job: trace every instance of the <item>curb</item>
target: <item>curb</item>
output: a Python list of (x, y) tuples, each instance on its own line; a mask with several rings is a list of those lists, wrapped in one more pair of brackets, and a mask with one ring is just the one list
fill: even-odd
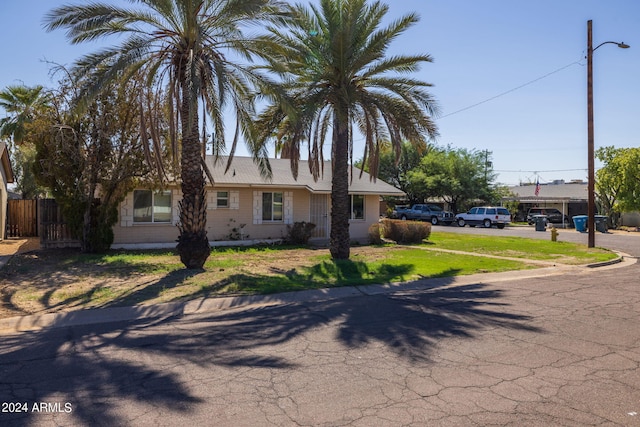
[(621, 263), (629, 259), (632, 260), (637, 258), (635, 258), (628, 254), (620, 252), (615, 252), (618, 256), (618, 257), (612, 260), (595, 263), (585, 265), (585, 267), (590, 268), (595, 268), (609, 266)]
[(619, 257), (613, 260), (590, 264), (586, 265), (587, 268), (595, 268), (613, 265), (623, 262), (624, 258), (624, 256), (619, 256)]
[[(593, 268), (624, 263), (636, 263), (635, 259), (626, 254), (620, 254), (619, 258), (611, 261), (580, 266), (558, 265), (529, 270), (520, 270), (497, 273), (483, 273), (473, 275), (423, 279), (409, 282), (394, 283), (297, 291), (270, 295), (258, 295), (212, 298), (202, 298), (181, 302), (165, 303), (145, 306), (119, 307), (88, 309), (66, 312), (37, 314), (0, 319), (0, 335), (28, 332), (34, 332), (47, 328), (58, 328), (106, 323), (124, 322), (144, 319), (159, 320), (175, 317), (251, 307), (263, 307), (287, 304), (319, 302), (354, 297), (418, 291), (447, 286), (457, 286), (481, 283), (528, 279), (558, 275), (566, 273), (583, 271), (584, 267)], [(624, 256), (632, 258), (627, 261)]]

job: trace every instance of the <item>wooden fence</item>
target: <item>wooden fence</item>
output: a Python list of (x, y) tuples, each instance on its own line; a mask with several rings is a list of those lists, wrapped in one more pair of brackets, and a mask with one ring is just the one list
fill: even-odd
[(79, 247), (81, 243), (77, 240), (72, 238), (69, 228), (62, 216), (60, 208), (54, 199), (41, 199), (39, 209), (40, 234), (41, 247), (46, 248), (73, 247)]
[(38, 200), (8, 200), (7, 207), (6, 238), (17, 237), (33, 237), (38, 236)]
[(44, 248), (69, 247), (79, 247), (81, 243), (77, 240), (72, 238), (69, 228), (62, 216), (59, 206), (54, 199), (30, 199), (26, 200), (21, 199), (17, 200), (8, 200), (7, 207), (6, 238), (27, 237), (40, 237), (41, 246)]

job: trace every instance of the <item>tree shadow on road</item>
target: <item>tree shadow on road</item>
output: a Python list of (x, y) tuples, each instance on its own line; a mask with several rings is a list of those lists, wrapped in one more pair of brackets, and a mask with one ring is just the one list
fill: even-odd
[(373, 342), (381, 343), (399, 356), (411, 358), (428, 359), (430, 352), (440, 341), (452, 337), (472, 339), (476, 332), (488, 328), (503, 328), (539, 332), (539, 329), (528, 324), (529, 316), (507, 312), (509, 307), (494, 301), (502, 295), (502, 291), (486, 289), (486, 285), (474, 284), (463, 286), (438, 288), (426, 292), (389, 295), (371, 299), (365, 304), (330, 307), (327, 311), (343, 318), (339, 328), (338, 339), (348, 347), (361, 347)]
[[(0, 342), (0, 394), (11, 400), (35, 402), (69, 401), (75, 406), (67, 424), (100, 425), (125, 425), (130, 422), (123, 414), (121, 400), (129, 400), (151, 407), (163, 407), (188, 416), (189, 408), (204, 402), (183, 385), (188, 382), (172, 367), (190, 364), (228, 369), (243, 367), (258, 369), (295, 369), (303, 351), (296, 339), (313, 339), (314, 332), (322, 328), (335, 332), (330, 344), (346, 351), (372, 345), (382, 346), (397, 357), (409, 360), (426, 360), (440, 342), (449, 338), (472, 339), (487, 328), (542, 332), (531, 325), (529, 316), (516, 313), (501, 299), (503, 291), (480, 284), (448, 287), (452, 279), (442, 278), (428, 289), (272, 306), (259, 306), (162, 320), (55, 328), (40, 332), (6, 337)], [(2, 425), (33, 425), (35, 414), (22, 414), (7, 420), (0, 418)]]
[[(316, 328), (334, 324), (337, 330), (336, 340), (346, 348), (356, 348), (375, 342), (383, 345), (401, 357), (428, 357), (429, 353), (438, 342), (449, 337), (473, 338), (475, 333), (486, 328), (500, 328), (533, 332), (540, 332), (539, 328), (529, 325), (531, 318), (525, 315), (509, 312), (509, 306), (499, 301), (504, 291), (488, 288), (483, 283), (463, 286), (446, 286), (451, 279), (441, 278), (438, 285), (423, 291), (400, 292), (340, 299), (331, 301), (293, 304), (287, 306), (265, 307), (216, 314), (192, 320), (201, 333), (195, 346), (210, 346), (214, 343), (220, 343), (209, 350), (215, 353), (223, 351), (227, 355), (240, 354), (244, 351), (265, 351), (291, 340)], [(173, 344), (185, 351), (178, 338)], [(225, 363), (223, 359), (216, 359), (216, 363)]]
[[(46, 420), (52, 424), (67, 425), (113, 426), (131, 424), (125, 409), (118, 407), (118, 401), (124, 399), (133, 403), (142, 403), (154, 408), (167, 408), (188, 415), (190, 406), (203, 402), (198, 398), (191, 396), (178, 376), (161, 365), (138, 363), (135, 357), (124, 359), (117, 354), (122, 351), (148, 351), (144, 349), (136, 349), (129, 343), (131, 334), (141, 332), (153, 326), (153, 322), (146, 321), (48, 329), (44, 331), (2, 337), (0, 344), (0, 395), (3, 401), (26, 404), (24, 412), (0, 413), (0, 426), (21, 426), (40, 425)], [(32, 405), (48, 404), (50, 413), (34, 411)], [(161, 343), (167, 336), (156, 336), (156, 342)], [(56, 417), (56, 422), (51, 421), (52, 414)]]

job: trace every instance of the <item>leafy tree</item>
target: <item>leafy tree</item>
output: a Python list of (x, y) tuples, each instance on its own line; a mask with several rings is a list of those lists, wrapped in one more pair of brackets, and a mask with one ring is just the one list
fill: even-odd
[[(151, 172), (145, 158), (149, 155), (167, 156), (144, 147), (145, 142), (141, 137), (141, 133), (148, 132), (141, 121), (140, 105), (129, 101), (141, 96), (142, 86), (133, 79), (128, 85), (117, 90), (111, 86), (86, 107), (86, 114), (76, 115), (74, 109), (74, 83), (66, 79), (52, 101), (53, 106), (34, 120), (33, 126), (36, 154), (34, 173), (39, 183), (51, 190), (74, 237), (79, 238), (83, 252), (102, 252), (108, 250), (113, 240), (113, 227), (117, 221), (117, 208), (134, 186)], [(156, 128), (155, 135), (161, 135)]]
[(489, 202), (492, 204), (497, 204), (502, 203), (502, 206), (509, 210), (513, 221), (517, 221), (520, 203), (516, 194), (511, 191), (508, 186), (503, 185), (499, 185), (494, 187), (493, 192), (495, 194), (495, 198)]
[(420, 196), (414, 192), (414, 188), (410, 184), (408, 177), (409, 172), (417, 167), (420, 163), (423, 156), (426, 155), (428, 149), (425, 143), (412, 144), (405, 142), (402, 146), (402, 150), (399, 158), (396, 158), (396, 154), (390, 150), (386, 150), (381, 153), (378, 176), (383, 180), (393, 185), (406, 193), (410, 204), (420, 203), (424, 201)]
[(611, 220), (613, 225), (617, 225), (621, 213), (631, 211), (640, 210), (640, 148), (616, 148), (612, 146), (598, 148), (596, 152), (596, 158), (605, 164), (597, 171), (596, 176), (595, 188), (599, 203)]
[[(206, 230), (206, 201), (204, 169), (205, 136), (207, 115), (211, 120), (213, 131), (213, 152), (216, 156), (224, 152), (225, 146), (223, 115), (228, 106), (234, 111), (238, 122), (229, 160), (231, 160), (241, 131), (246, 133), (253, 114), (253, 95), (248, 82), (248, 70), (242, 65), (231, 62), (226, 56), (232, 51), (245, 58), (249, 57), (252, 46), (240, 30), (243, 25), (256, 23), (273, 16), (279, 3), (275, 0), (131, 0), (139, 5), (139, 9), (118, 7), (94, 2), (84, 5), (62, 6), (54, 9), (46, 17), (48, 31), (65, 27), (71, 43), (79, 43), (116, 35), (121, 37), (118, 45), (85, 56), (76, 63), (74, 74), (83, 76), (89, 84), (84, 88), (83, 96), (89, 99), (105, 87), (105, 83), (139, 74), (152, 88), (166, 88), (166, 103), (171, 114), (170, 125), (175, 157), (180, 159), (180, 178), (183, 197), (180, 206), (179, 238), (177, 247), (181, 260), (188, 269), (201, 269), (210, 253)], [(250, 147), (256, 159), (265, 154), (254, 147)], [(175, 135), (179, 123), (181, 132), (179, 144)], [(199, 123), (200, 112), (204, 112), (203, 123)]]
[(274, 132), (281, 137), (275, 141), (285, 145), (282, 150), (290, 160), (294, 176), (298, 175), (298, 163), (303, 143), (307, 142), (310, 171), (316, 179), (323, 173), (323, 149), (327, 134), (331, 131), (332, 180), (330, 251), (333, 259), (348, 259), (350, 254), (349, 219), (349, 162), (353, 160), (353, 137), (357, 129), (365, 138), (363, 162), (376, 176), (383, 141), (389, 141), (396, 156), (400, 155), (403, 140), (418, 142), (436, 135), (436, 127), (431, 118), (438, 107), (426, 89), (430, 84), (401, 75), (416, 71), (421, 63), (432, 61), (429, 55), (399, 56), (385, 57), (389, 44), (418, 20), (415, 14), (406, 15), (384, 28), (379, 28), (389, 7), (378, 1), (354, 0), (321, 0), (318, 7), (298, 4), (289, 10), (289, 18), (283, 21), (284, 28), (270, 27), (270, 34), (259, 39), (262, 55), (266, 62), (263, 69), (276, 74), (280, 79), (282, 92), (265, 88), (262, 93), (273, 102), (263, 111), (257, 124), (256, 140), (260, 143), (273, 138)]
[(0, 107), (5, 109), (7, 116), (0, 120), (0, 139), (6, 139), (10, 141), (9, 147), (13, 160), (16, 177), (16, 189), (24, 199), (34, 198), (44, 194), (44, 190), (36, 184), (32, 171), (35, 154), (33, 143), (29, 133), (31, 124), (36, 116), (49, 107), (50, 101), (50, 94), (41, 86), (28, 87), (23, 85), (9, 86), (0, 92)]
[[(402, 144), (400, 156), (398, 158), (389, 143), (381, 144), (380, 153), (380, 157), (378, 166), (377, 177), (399, 189), (405, 192), (410, 204), (422, 203), (424, 200), (418, 195), (414, 194), (408, 178), (408, 173), (419, 165), (422, 158), (426, 153), (429, 147), (424, 142), (414, 143), (406, 142)], [(370, 173), (368, 166), (362, 163), (361, 159), (353, 164), (365, 171)]]
[(465, 209), (470, 202), (477, 201), (494, 202), (497, 196), (492, 184), (496, 176), (487, 161), (487, 152), (461, 149), (434, 147), (422, 159), (418, 167), (408, 173), (409, 183), (412, 192), (422, 199), (434, 198), (441, 198), (448, 203), (452, 211), (457, 212)]
[(34, 144), (30, 143), (28, 144), (23, 144), (18, 147), (14, 147), (12, 157), (12, 163), (15, 176), (15, 191), (20, 194), (23, 199), (32, 199), (45, 196), (47, 195), (47, 189), (38, 184), (33, 172), (36, 159), (36, 149)]

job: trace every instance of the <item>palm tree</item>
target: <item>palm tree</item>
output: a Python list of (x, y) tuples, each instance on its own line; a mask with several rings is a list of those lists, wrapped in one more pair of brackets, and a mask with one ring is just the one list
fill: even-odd
[(49, 96), (44, 90), (43, 86), (28, 87), (23, 85), (16, 85), (14, 86), (9, 86), (0, 92), (0, 105), (8, 115), (0, 120), (0, 138), (7, 138), (17, 146), (21, 144), (26, 138), (28, 130), (28, 125), (39, 111), (49, 103)]
[[(277, 0), (130, 0), (140, 5), (139, 9), (125, 8), (91, 2), (84, 6), (62, 6), (54, 9), (45, 18), (47, 30), (66, 28), (68, 37), (73, 44), (116, 35), (123, 37), (118, 45), (85, 56), (76, 62), (73, 73), (91, 83), (82, 89), (83, 98), (90, 100), (108, 81), (142, 74), (151, 87), (166, 89), (172, 120), (170, 133), (174, 136), (179, 123), (181, 134), (179, 144), (175, 144), (175, 158), (179, 157), (181, 186), (183, 197), (180, 207), (179, 238), (177, 248), (182, 261), (187, 268), (202, 268), (210, 253), (206, 230), (206, 200), (204, 172), (205, 136), (209, 130), (205, 118), (212, 120), (213, 154), (217, 156), (225, 152), (224, 124), (223, 117), (228, 107), (235, 112), (238, 123), (229, 158), (231, 159), (241, 132), (246, 133), (253, 114), (253, 94), (249, 84), (250, 74), (247, 68), (228, 59), (230, 54), (249, 60), (251, 49), (249, 41), (242, 33), (242, 27), (273, 17), (280, 7)], [(265, 152), (254, 149), (255, 160)], [(199, 125), (199, 114), (204, 111), (203, 120)]]
[(24, 85), (14, 85), (6, 88), (0, 92), (0, 105), (8, 115), (0, 120), (0, 140), (6, 139), (10, 142), (8, 146), (14, 160), (15, 172), (17, 177), (16, 190), (20, 192), (23, 198), (27, 199), (36, 197), (46, 192), (36, 184), (32, 168), (35, 161), (35, 151), (33, 141), (29, 139), (30, 126), (39, 114), (43, 113), (50, 105), (51, 95), (41, 86), (28, 87)]
[(262, 69), (279, 75), (285, 95), (264, 88), (263, 93), (274, 102), (261, 113), (254, 136), (257, 141), (266, 141), (276, 135), (286, 135), (286, 145), (294, 175), (297, 176), (301, 145), (308, 140), (310, 172), (317, 178), (322, 172), (323, 146), (327, 133), (331, 130), (332, 183), (330, 248), (333, 259), (348, 259), (350, 250), (349, 225), (349, 161), (353, 162), (354, 124), (365, 140), (364, 159), (373, 175), (377, 173), (380, 144), (386, 140), (390, 141), (396, 154), (400, 154), (403, 140), (422, 142), (437, 135), (436, 127), (431, 117), (437, 112), (437, 105), (426, 89), (430, 84), (401, 75), (416, 71), (421, 63), (433, 60), (429, 55), (395, 56), (384, 57), (389, 44), (419, 19), (415, 14), (406, 15), (385, 28), (378, 28), (389, 7), (376, 0), (369, 5), (366, 0), (321, 0), (319, 7), (298, 5), (291, 7), (283, 28), (271, 27), (268, 35), (260, 38), (261, 52), (266, 63)]

